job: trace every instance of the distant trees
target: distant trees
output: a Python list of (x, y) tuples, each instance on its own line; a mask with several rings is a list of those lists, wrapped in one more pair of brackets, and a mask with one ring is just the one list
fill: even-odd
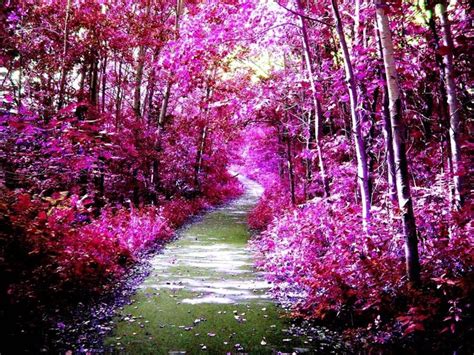
[[(245, 2), (238, 6), (213, 3), (205, 9), (198, 3), (144, 0), (136, 2), (118, 1), (108, 4), (95, 2), (79, 3), (68, 0), (57, 0), (33, 6), (27, 1), (20, 1), (5, 9), (5, 30), (8, 36), (2, 36), (1, 64), (6, 70), (0, 91), (5, 95), (3, 111), (12, 114), (29, 115), (40, 118), (34, 123), (46, 131), (64, 120), (85, 125), (105, 139), (100, 144), (57, 140), (60, 150), (69, 144), (84, 147), (79, 155), (88, 160), (88, 168), (70, 175), (70, 180), (62, 188), (70, 188), (77, 184), (82, 185), (82, 193), (104, 193), (109, 202), (121, 195), (120, 199), (129, 199), (137, 205), (157, 203), (163, 194), (169, 198), (177, 194), (199, 193), (206, 185), (208, 174), (222, 174), (227, 160), (225, 142), (238, 134), (238, 130), (229, 130), (226, 126), (241, 123), (234, 116), (238, 105), (213, 106), (214, 101), (225, 101), (238, 96), (249, 79), (237, 76), (218, 80), (227, 69), (229, 52), (237, 59), (242, 54), (247, 37), (243, 36), (244, 29), (239, 24), (248, 20), (254, 4)], [(19, 152), (8, 154), (8, 181), (24, 179), (14, 176), (25, 174), (25, 160)], [(211, 80), (218, 94), (208, 97), (206, 84), (211, 70), (217, 73)], [(95, 179), (100, 174), (100, 188), (88, 191)], [(199, 22), (209, 24), (204, 32)], [(56, 161), (50, 156), (52, 166)], [(86, 148), (92, 149), (84, 154)]]

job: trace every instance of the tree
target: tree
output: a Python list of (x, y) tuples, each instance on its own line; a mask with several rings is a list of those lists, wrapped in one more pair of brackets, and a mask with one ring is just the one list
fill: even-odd
[(447, 5), (446, 1), (440, 1), (439, 5), (440, 9), (440, 19), (443, 30), (443, 58), (445, 75), (444, 75), (449, 113), (449, 125), (450, 159), (453, 188), (453, 195), (452, 205), (455, 210), (459, 210), (463, 204), (461, 168), (462, 164), (460, 144), (459, 145), (460, 125), (460, 116), (457, 97), (453, 59), (454, 47), (451, 31), (451, 27), (447, 9)]
[(324, 165), (324, 161), (322, 153), (321, 144), (322, 116), (322, 109), (316, 88), (315, 79), (313, 68), (313, 60), (310, 49), (309, 38), (307, 33), (306, 22), (304, 16), (304, 8), (301, 0), (296, 0), (299, 13), (303, 42), (303, 49), (304, 57), (312, 92), (312, 99), (314, 114), (314, 143), (317, 153), (319, 163), (320, 173), (323, 185), (324, 193), (327, 198), (330, 194), (330, 189)]
[(376, 0), (376, 13), (378, 29), (379, 30), (388, 91), (391, 124), (395, 166), (396, 172), (396, 183), (399, 208), (402, 215), (403, 231), (405, 242), (406, 271), (410, 281), (415, 285), (420, 282), (420, 265), (418, 251), (418, 242), (415, 218), (413, 208), (413, 203), (410, 188), (408, 168), (405, 145), (405, 140), (406, 128), (403, 121), (402, 100), (397, 71), (394, 56), (394, 49), (388, 17), (386, 13), (387, 5), (385, 0)]
[(337, 4), (337, 0), (331, 0), (334, 18), (336, 26), (336, 30), (342, 50), (347, 86), (349, 92), (350, 102), (350, 110), (352, 122), (352, 131), (356, 150), (357, 166), (357, 177), (362, 203), (364, 224), (370, 219), (370, 204), (369, 175), (366, 155), (361, 128), (361, 118), (359, 113), (358, 102), (357, 85), (350, 56), (349, 51), (345, 37), (342, 23)]

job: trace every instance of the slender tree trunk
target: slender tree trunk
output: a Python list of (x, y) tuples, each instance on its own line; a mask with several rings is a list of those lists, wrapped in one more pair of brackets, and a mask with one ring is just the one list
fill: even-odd
[(152, 117), (154, 113), (153, 101), (155, 89), (155, 73), (154, 69), (153, 69), (150, 74), (149, 79), (147, 90), (147, 97), (146, 112), (146, 116), (150, 125), (152, 122)]
[(387, 169), (388, 191), (389, 198), (392, 204), (392, 207), (396, 207), (398, 205), (397, 201), (396, 178), (394, 155), (392, 132), (392, 129), (390, 117), (390, 112), (389, 105), (390, 105), (387, 85), (384, 83), (383, 113), (382, 111), (383, 119), (383, 132), (385, 140), (385, 149)]
[[(383, 124), (382, 128), (385, 142), (385, 156), (387, 168), (388, 194), (391, 204), (392, 211), (397, 205), (396, 178), (394, 156), (392, 132), (390, 117), (390, 103), (388, 91), (386, 74), (382, 62), (382, 67), (380, 73), (380, 77), (383, 81), (383, 106), (382, 110)], [(383, 51), (378, 28), (376, 30), (376, 39), (380, 58), (383, 58)]]
[(289, 133), (287, 129), (285, 133), (286, 138), (287, 150), (286, 148), (287, 157), (287, 161), (289, 180), (291, 199), (292, 205), (294, 206), (296, 205), (295, 186), (295, 180), (293, 163), (292, 142), (292, 141)]
[(146, 106), (144, 112), (144, 116), (148, 118), (147, 119), (150, 124), (152, 123), (153, 118), (152, 118), (155, 113), (154, 106), (154, 98), (156, 83), (156, 74), (155, 69), (153, 66), (152, 68), (148, 78), (147, 93), (147, 99), (145, 104)]
[(380, 35), (388, 91), (391, 123), (395, 165), (396, 171), (396, 182), (399, 207), (402, 214), (405, 243), (406, 270), (409, 280), (412, 284), (417, 285), (420, 281), (420, 264), (419, 262), (417, 232), (410, 188), (408, 169), (404, 138), (405, 134), (405, 128), (402, 116), (401, 96), (395, 62), (393, 45), (388, 18), (385, 12), (385, 0), (375, 0), (376, 8), (377, 23)]
[[(439, 107), (438, 111), (439, 113), (439, 125), (443, 133), (441, 136), (440, 145), (441, 161), (442, 161), (440, 174), (445, 174), (445, 158), (447, 161), (448, 170), (452, 172), (451, 165), (451, 158), (444, 152), (447, 150), (445, 146), (449, 140), (448, 138), (449, 134), (449, 117), (447, 97), (445, 82), (445, 65), (442, 57), (440, 54), (440, 39), (437, 31), (434, 13), (434, 9), (430, 9), (428, 16), (428, 24), (434, 40), (430, 41), (435, 53), (435, 59), (439, 72), (439, 79), (437, 83), (437, 87), (439, 95), (439, 99), (438, 103)], [(451, 204), (453, 200), (453, 191), (450, 186), (451, 186), (450, 178), (445, 180), (446, 189), (450, 191), (449, 198)]]
[(201, 186), (199, 176), (201, 172), (202, 168), (205, 145), (208, 131), (208, 127), (207, 124), (202, 128), (201, 132), (198, 150), (197, 152), (195, 170), (194, 179), (195, 185), (199, 191)]
[[(306, 181), (304, 187), (304, 191), (305, 199), (308, 199), (308, 186), (311, 184), (312, 180), (312, 164), (311, 159), (312, 158), (308, 157), (304, 159), (305, 165), (305, 173)], [(307, 115), (306, 123), (305, 142), (305, 148), (308, 153), (311, 147), (311, 140), (312, 134), (310, 133), (312, 128), (311, 112), (308, 112)]]
[(132, 195), (133, 201), (134, 206), (138, 208), (140, 205), (140, 191), (138, 179), (138, 169), (134, 168), (132, 173), (133, 179), (133, 191)]
[(64, 104), (65, 88), (67, 77), (67, 69), (66, 60), (68, 46), (69, 30), (69, 21), (71, 4), (71, 0), (67, 0), (65, 20), (64, 23), (64, 29), (63, 50), (63, 54), (61, 68), (60, 88), (59, 92), (58, 107), (58, 111), (62, 108)]
[(212, 87), (208, 86), (205, 97), (206, 107), (204, 114), (204, 117), (206, 121), (204, 126), (201, 131), (200, 139), (197, 152), (195, 168), (194, 181), (197, 188), (200, 189), (201, 186), (199, 176), (201, 172), (203, 163), (203, 158), (205, 146), (209, 128), (207, 121), (209, 113), (210, 107), (209, 105), (212, 94)]
[[(170, 96), (172, 84), (171, 79), (169, 79), (166, 86), (164, 95), (160, 112), (158, 123), (161, 128), (165, 121)], [(175, 28), (175, 39), (179, 39), (179, 26), (180, 18), (182, 14), (184, 7), (184, 0), (176, 0), (176, 5)]]
[(315, 144), (317, 153), (320, 171), (323, 187), (324, 197), (330, 197), (330, 192), (329, 183), (325, 169), (324, 158), (323, 159), (322, 148), (320, 143), (320, 139), (322, 131), (322, 109), (319, 100), (316, 103), (317, 112), (315, 112), (314, 127)]
[(145, 62), (146, 48), (142, 45), (139, 50), (137, 67), (135, 81), (134, 102), (133, 106), (133, 110), (136, 116), (137, 117), (141, 117), (141, 89), (143, 77), (144, 64)]
[(364, 224), (370, 219), (370, 200), (369, 175), (366, 155), (361, 128), (361, 119), (358, 110), (358, 102), (356, 82), (347, 44), (343, 30), (343, 27), (336, 0), (331, 0), (334, 17), (336, 25), (336, 29), (342, 50), (346, 77), (350, 99), (350, 109), (352, 121), (352, 130), (356, 149), (357, 167), (358, 183), (361, 196)]
[(19, 67), (18, 86), (18, 95), (17, 104), (18, 108), (21, 108), (22, 104), (22, 89), (23, 71), (23, 58), (21, 54), (20, 53), (19, 62)]
[(105, 204), (104, 198), (105, 186), (105, 176), (104, 171), (105, 161), (103, 157), (101, 157), (98, 159), (96, 171), (94, 178), (95, 191), (94, 198), (94, 202), (95, 212), (96, 216), (99, 216), (101, 211)]
[[(146, 47), (142, 44), (139, 48), (138, 60), (135, 81), (134, 101), (133, 108), (136, 117), (141, 117), (141, 88), (142, 84), (144, 67), (146, 56)], [(151, 2), (152, 1), (148, 0), (146, 4), (146, 18), (145, 22), (148, 21), (151, 9)]]
[(451, 32), (450, 23), (448, 16), (446, 2), (442, 1), (440, 4), (440, 18), (443, 29), (443, 43), (446, 49), (446, 53), (443, 58), (445, 73), (445, 82), (450, 119), (449, 120), (449, 139), (450, 143), (453, 189), (453, 199), (452, 204), (454, 209), (459, 210), (462, 206), (463, 201), (462, 190), (461, 167), (461, 151), (459, 143), (460, 123), (460, 118), (456, 90), (456, 86), (454, 76), (454, 69), (453, 56), (454, 46)]
[[(321, 144), (320, 141), (322, 121), (322, 108), (317, 94), (313, 69), (312, 64), (313, 60), (311, 55), (308, 36), (306, 26), (306, 22), (303, 16), (299, 16), (300, 20), (303, 38), (303, 45), (304, 55), (312, 92), (312, 98), (315, 115), (314, 125), (315, 139), (315, 144), (317, 152), (321, 178), (323, 183), (324, 195), (327, 198), (330, 194), (329, 183), (325, 171), (325, 166), (322, 154)], [(304, 14), (304, 8), (301, 0), (296, 0), (299, 13)]]
[(89, 95), (90, 104), (94, 106), (97, 105), (98, 87), (98, 61), (99, 61), (96, 55), (94, 53), (90, 66), (90, 74)]
[(168, 81), (167, 85), (165, 89), (164, 96), (163, 98), (159, 116), (158, 123), (159, 127), (163, 128), (163, 124), (164, 125), (167, 112), (168, 105), (171, 92), (171, 85), (172, 87), (171, 81)]
[(118, 68), (118, 76), (117, 81), (116, 88), (115, 107), (116, 125), (118, 128), (121, 122), (121, 95), (122, 75), (122, 61), (120, 60)]
[(103, 114), (106, 110), (106, 94), (107, 74), (107, 56), (105, 56), (102, 65), (102, 80), (101, 89), (102, 91), (101, 96), (102, 102), (101, 104), (102, 112)]
[(82, 64), (81, 73), (81, 77), (80, 82), (79, 91), (77, 99), (81, 102), (84, 98), (86, 77), (87, 71), (87, 62), (88, 64), (87, 56), (84, 60)]
[(282, 149), (281, 148), (283, 144), (282, 134), (281, 131), (280, 126), (277, 126), (277, 131), (278, 147), (278, 151), (277, 149), (278, 155), (278, 169), (279, 177), (282, 179), (284, 175), (283, 160), (281, 152)]
[[(301, 109), (301, 116), (305, 123), (303, 133), (301, 138), (305, 141), (305, 149), (308, 154), (314, 145), (313, 132), (312, 111), (306, 112)], [(304, 199), (307, 200), (309, 199), (308, 189), (312, 181), (312, 160), (310, 156), (307, 156), (303, 161), (305, 169), (305, 180), (303, 184), (303, 189)], [(305, 56), (303, 53), (301, 65), (301, 70), (305, 72), (306, 62)], [(301, 95), (301, 102), (304, 102), (306, 98), (305, 92), (306, 91), (302, 90)]]

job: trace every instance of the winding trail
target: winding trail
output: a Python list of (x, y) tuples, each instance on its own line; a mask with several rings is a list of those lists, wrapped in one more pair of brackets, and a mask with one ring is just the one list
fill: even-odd
[(239, 198), (227, 205), (205, 214), (202, 219), (189, 225), (179, 233), (179, 239), (167, 246), (162, 254), (157, 255), (151, 260), (152, 272), (133, 297), (130, 305), (123, 308), (117, 318), (114, 332), (106, 341), (106, 345), (122, 352), (134, 354), (190, 354), (206, 352), (214, 354), (237, 353), (299, 353), (309, 351), (308, 340), (303, 337), (291, 337), (287, 331), (291, 324), (283, 315), (283, 311), (272, 302), (266, 293), (269, 286), (263, 279), (262, 275), (254, 270), (251, 252), (246, 248), (249, 235), (246, 220), (248, 212), (256, 203), (263, 190), (260, 185), (244, 177), (238, 177), (245, 187), (245, 193)]

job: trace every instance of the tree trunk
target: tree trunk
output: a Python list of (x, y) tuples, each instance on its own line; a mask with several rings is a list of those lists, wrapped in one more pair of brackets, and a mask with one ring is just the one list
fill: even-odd
[(22, 91), (23, 71), (23, 58), (20, 52), (19, 61), (19, 67), (18, 72), (19, 70), (18, 81), (18, 93), (17, 106), (19, 110), (22, 106)]
[(289, 180), (291, 199), (292, 205), (294, 206), (296, 205), (295, 186), (295, 180), (293, 164), (292, 147), (292, 143), (290, 135), (287, 129), (285, 133), (286, 138), (287, 148), (287, 160), (288, 170)]
[(416, 286), (420, 281), (420, 268), (418, 250), (417, 232), (412, 202), (404, 138), (405, 134), (405, 127), (402, 118), (401, 96), (395, 62), (393, 44), (389, 25), (388, 18), (385, 12), (385, 0), (375, 0), (376, 6), (377, 25), (379, 30), (386, 76), (389, 100), (390, 114), (396, 174), (396, 182), (399, 207), (403, 218), (403, 230), (405, 241), (406, 270), (409, 281)]
[(168, 105), (171, 91), (171, 81), (168, 81), (167, 85), (165, 89), (164, 95), (160, 111), (158, 122), (159, 127), (163, 128), (163, 124), (164, 125), (167, 112)]
[[(172, 85), (171, 79), (169, 79), (166, 86), (158, 121), (159, 127), (163, 126), (165, 121)], [(184, 0), (177, 0), (176, 3), (175, 27), (175, 39), (179, 39), (179, 23), (184, 7)]]
[(199, 176), (201, 172), (202, 169), (203, 157), (208, 130), (208, 126), (206, 124), (202, 129), (200, 137), (199, 146), (197, 152), (195, 169), (194, 180), (195, 186), (199, 191), (201, 186)]
[(101, 89), (102, 90), (101, 97), (102, 101), (101, 105), (102, 111), (100, 112), (104, 113), (106, 110), (106, 94), (107, 74), (107, 56), (105, 56), (102, 65), (102, 80)]
[[(142, 44), (139, 48), (138, 60), (135, 81), (134, 101), (133, 108), (136, 117), (141, 117), (141, 88), (142, 84), (144, 67), (146, 56), (146, 47)], [(152, 1), (148, 0), (146, 4), (146, 18), (145, 22), (148, 22), (149, 17), (151, 9), (151, 2)]]
[(121, 123), (121, 95), (122, 75), (122, 62), (120, 59), (119, 64), (118, 71), (118, 75), (116, 87), (115, 107), (115, 111), (116, 127), (118, 127)]
[(68, 46), (69, 30), (69, 18), (70, 14), (71, 0), (67, 0), (66, 11), (64, 25), (64, 29), (63, 50), (63, 54), (61, 68), (60, 88), (59, 92), (58, 107), (60, 111), (64, 104), (65, 88), (67, 77), (67, 70), (66, 59)]
[(105, 190), (105, 172), (104, 174), (105, 166), (105, 160), (103, 157), (99, 157), (94, 177), (95, 192), (94, 195), (94, 202), (95, 216), (99, 216), (102, 208), (105, 206), (104, 194)]
[[(308, 188), (312, 181), (312, 162), (310, 157), (308, 157), (304, 159), (305, 167), (305, 175), (306, 179), (304, 187), (304, 191), (305, 199), (307, 200), (309, 196), (308, 195)], [(312, 127), (311, 112), (308, 112), (307, 115), (305, 133), (305, 148), (307, 152), (309, 152), (311, 147), (311, 140), (312, 134), (310, 133)]]
[(340, 16), (336, 0), (331, 0), (334, 17), (336, 25), (336, 29), (342, 50), (346, 77), (350, 99), (350, 108), (352, 123), (352, 129), (354, 141), (356, 149), (357, 167), (358, 183), (362, 201), (363, 219), (365, 224), (370, 218), (370, 200), (369, 177), (367, 162), (367, 158), (364, 145), (361, 128), (361, 119), (358, 110), (358, 102), (356, 82), (347, 44), (343, 30), (342, 22)]
[[(330, 194), (329, 184), (326, 176), (320, 141), (320, 137), (322, 122), (322, 108), (317, 94), (314, 75), (312, 65), (313, 60), (311, 55), (308, 36), (306, 26), (306, 22), (303, 16), (299, 16), (300, 20), (303, 38), (303, 45), (304, 55), (311, 87), (312, 91), (312, 97), (315, 114), (314, 126), (315, 138), (315, 144), (318, 156), (319, 165), (321, 178), (322, 180), (324, 192), (324, 196), (328, 197)], [(300, 15), (304, 13), (304, 8), (301, 0), (296, 0)]]
[(199, 176), (201, 172), (203, 163), (203, 158), (205, 146), (209, 128), (207, 121), (209, 113), (210, 108), (209, 106), (210, 100), (212, 96), (212, 87), (208, 86), (205, 97), (206, 107), (204, 114), (204, 118), (206, 121), (204, 126), (201, 131), (200, 139), (197, 152), (196, 159), (194, 178), (195, 185), (199, 191), (201, 186)]
[(133, 186), (133, 190), (132, 197), (134, 206), (138, 208), (140, 205), (140, 191), (138, 177), (138, 169), (136, 168), (134, 168), (132, 173), (133, 179), (133, 183), (132, 181)]
[(139, 51), (137, 68), (135, 80), (135, 84), (134, 99), (133, 110), (136, 116), (137, 117), (141, 117), (141, 89), (143, 77), (143, 73), (146, 51), (145, 46), (141, 45)]
[(283, 179), (284, 173), (283, 161), (282, 152), (282, 148), (283, 142), (282, 133), (280, 127), (281, 126), (277, 126), (277, 131), (278, 147), (277, 151), (278, 155), (278, 172), (280, 179)]
[(143, 115), (146, 119), (148, 124), (152, 124), (153, 106), (153, 101), (155, 85), (155, 72), (154, 68), (152, 68), (148, 77), (148, 81), (145, 98), (144, 102)]
[[(390, 116), (390, 103), (388, 91), (386, 74), (382, 62), (382, 67), (380, 73), (380, 78), (384, 81), (383, 88), (383, 107), (382, 112), (383, 120), (383, 124), (382, 128), (385, 142), (385, 156), (387, 168), (388, 194), (391, 204), (392, 209), (397, 206), (396, 177), (395, 168), (392, 131)], [(376, 30), (376, 39), (380, 58), (383, 58), (383, 51), (378, 28)]]
[(451, 155), (451, 159), (453, 187), (453, 198), (452, 205), (455, 210), (459, 210), (462, 206), (463, 201), (462, 190), (461, 167), (461, 152), (459, 143), (460, 123), (460, 118), (456, 90), (456, 86), (454, 78), (454, 70), (453, 55), (454, 47), (447, 10), (446, 1), (440, 2), (440, 18), (443, 29), (443, 42), (446, 52), (443, 57), (445, 76), (445, 82), (450, 119), (449, 120), (449, 136)]
[(93, 106), (97, 105), (98, 87), (98, 61), (99, 61), (96, 55), (92, 55), (92, 60), (90, 66), (90, 73), (89, 94), (89, 98), (90, 102)]
[(88, 61), (87, 58), (88, 57), (84, 58), (81, 69), (81, 77), (80, 82), (78, 95), (77, 99), (78, 101), (82, 101), (84, 99), (85, 91), (85, 85), (87, 69), (87, 65)]
[[(439, 124), (443, 133), (441, 135), (440, 144), (441, 162), (442, 160), (441, 169), (441, 174), (445, 174), (445, 158), (447, 158), (448, 165), (448, 170), (452, 170), (451, 165), (450, 157), (445, 154), (446, 149), (445, 145), (448, 141), (449, 131), (449, 118), (447, 96), (445, 85), (445, 65), (442, 57), (440, 54), (440, 39), (436, 28), (436, 24), (434, 14), (434, 9), (430, 9), (428, 16), (428, 24), (433, 37), (431, 44), (435, 53), (435, 59), (439, 72), (439, 79), (437, 83), (437, 87), (439, 94), (439, 99), (438, 103), (439, 107)], [(446, 189), (450, 191), (449, 198), (450, 204), (453, 200), (453, 193), (449, 179), (446, 179)]]

